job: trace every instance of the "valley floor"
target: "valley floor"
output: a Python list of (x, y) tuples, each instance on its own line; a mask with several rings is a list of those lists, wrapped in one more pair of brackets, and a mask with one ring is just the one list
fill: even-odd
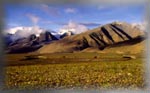
[(18, 54), (12, 54), (6, 55), (7, 61), (7, 66), (5, 67), (6, 75), (5, 81), (6, 85), (5, 89), (10, 89), (14, 88), (21, 89), (26, 89), (47, 88), (49, 89), (54, 88), (58, 89), (71, 88), (125, 88), (144, 88), (145, 84), (144, 83), (144, 64), (143, 57), (140, 55), (133, 55), (137, 57), (135, 59), (123, 58), (121, 54), (113, 54), (93, 53), (65, 53), (61, 54), (48, 54), (40, 55)]

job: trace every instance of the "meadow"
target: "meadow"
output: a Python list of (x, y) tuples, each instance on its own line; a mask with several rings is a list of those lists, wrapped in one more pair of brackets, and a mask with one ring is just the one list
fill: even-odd
[(116, 88), (132, 88), (130, 89), (144, 88), (145, 85), (144, 80), (144, 59), (142, 55), (139, 54), (133, 55), (137, 57), (134, 59), (127, 58), (123, 58), (123, 54), (117, 54), (91, 53), (57, 53), (53, 54), (44, 54), (40, 55), (24, 54), (7, 54), (6, 56), (7, 60), (7, 65), (5, 68), (6, 73), (5, 80), (5, 89), (46, 89), (54, 89), (75, 88), (96, 88), (101, 89), (105, 88), (109, 89)]

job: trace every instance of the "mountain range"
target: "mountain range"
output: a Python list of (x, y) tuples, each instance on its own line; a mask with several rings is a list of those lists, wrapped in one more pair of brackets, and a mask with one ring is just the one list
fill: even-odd
[(10, 39), (15, 35), (13, 34), (9, 34), (5, 35), (6, 47), (6, 52), (9, 53), (20, 53), (31, 52), (35, 51), (37, 53), (53, 53), (72, 52), (105, 52), (111, 49), (112, 51), (112, 49), (118, 52), (119, 50), (114, 49), (117, 48), (121, 48), (121, 52), (123, 51), (123, 47), (127, 49), (125, 51), (129, 49), (129, 52), (131, 52), (131, 50), (138, 49), (135, 47), (141, 47), (136, 51), (140, 52), (142, 51), (144, 47), (145, 37), (145, 33), (141, 28), (139, 25), (135, 25), (129, 24), (125, 22), (111, 22), (113, 23), (106, 24), (101, 26), (97, 28), (86, 31), (79, 34), (75, 34), (68, 30), (69, 31), (62, 34), (61, 35), (53, 32), (48, 31), (44, 31), (39, 34), (40, 35), (34, 34), (32, 32), (32, 34), (26, 37), (19, 38), (15, 40)]

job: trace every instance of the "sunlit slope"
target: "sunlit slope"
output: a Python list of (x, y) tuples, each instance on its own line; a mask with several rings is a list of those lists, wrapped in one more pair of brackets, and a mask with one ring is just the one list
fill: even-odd
[[(136, 49), (135, 52), (140, 50), (141, 52), (141, 48), (142, 50), (144, 46), (143, 44), (145, 43), (141, 43), (144, 39), (144, 32), (143, 32), (139, 29), (137, 27), (133, 27), (133, 26), (127, 23), (123, 22), (112, 22), (114, 23), (107, 24), (97, 28), (87, 31), (83, 33), (71, 36), (66, 37), (58, 41), (56, 41), (50, 44), (48, 44), (44, 46), (37, 51), (39, 53), (50, 53), (67, 52), (89, 52), (94, 51), (99, 52), (106, 51), (111, 48), (115, 48), (121, 49), (121, 47), (127, 48), (129, 49), (129, 50), (133, 48), (134, 49)], [(132, 47), (130, 48), (127, 47)]]

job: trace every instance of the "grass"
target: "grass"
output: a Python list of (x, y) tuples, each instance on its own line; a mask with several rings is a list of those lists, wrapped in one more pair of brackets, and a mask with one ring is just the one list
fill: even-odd
[[(47, 88), (57, 88), (55, 89), (64, 88), (144, 88), (144, 68), (143, 59), (139, 57), (135, 59), (128, 60), (124, 60), (121, 56), (122, 55), (112, 54), (107, 54), (107, 55), (95, 53), (66, 53), (62, 54), (48, 54), (42, 55), (48, 57), (48, 59), (39, 59), (33, 60), (21, 61), (19, 60), (23, 59), (26, 54), (22, 54), (21, 56), (15, 55), (7, 55), (8, 59), (8, 63), (14, 62), (13, 64), (9, 65), (5, 68), (6, 72), (6, 89), (10, 89), (14, 88), (19, 89), (26, 89)], [(83, 62), (80, 62), (80, 58), (89, 59), (91, 59), (91, 61), (87, 60)], [(50, 61), (54, 59), (54, 60), (58, 59), (62, 59), (53, 63)], [(68, 62), (66, 61), (70, 58), (74, 58), (74, 60)], [(102, 59), (106, 59), (108, 58), (110, 60), (99, 60)], [(36, 64), (30, 64), (32, 63), (30, 62), (34, 63), (36, 60)], [(23, 65), (19, 65), (22, 61)], [(119, 60), (114, 60), (114, 58), (118, 59)], [(94, 57), (97, 56), (96, 58)]]

